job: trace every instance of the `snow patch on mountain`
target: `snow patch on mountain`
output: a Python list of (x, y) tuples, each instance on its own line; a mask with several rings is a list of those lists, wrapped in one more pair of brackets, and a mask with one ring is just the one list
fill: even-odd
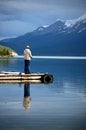
[(70, 20), (66, 20), (65, 22), (65, 26), (68, 27), (72, 27), (78, 23), (83, 22), (81, 23), (86, 23), (86, 14), (85, 14), (80, 17), (76, 19)]
[(77, 19), (77, 21), (81, 21), (86, 22), (86, 14), (83, 15)]
[(43, 31), (44, 29), (44, 27), (42, 26), (37, 29), (39, 31)]
[(72, 27), (77, 23), (77, 19), (73, 20), (66, 20), (65, 22), (65, 26), (68, 27)]
[(43, 25), (44, 29), (45, 28), (49, 27), (49, 25)]
[(44, 25), (37, 28), (38, 31), (43, 31), (46, 27), (47, 29), (48, 25)]

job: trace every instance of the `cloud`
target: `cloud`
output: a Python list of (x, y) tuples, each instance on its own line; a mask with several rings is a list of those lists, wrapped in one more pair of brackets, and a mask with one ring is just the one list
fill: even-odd
[[(59, 18), (62, 19), (69, 19), (78, 17), (84, 13), (86, 12), (86, 0), (51, 0), (0, 0), (0, 35), (7, 35), (5, 36), (12, 35), (19, 35), (32, 30), (39, 26), (44, 25), (52, 24), (55, 20)], [(9, 33), (8, 31), (9, 29)]]
[(17, 1), (10, 0), (7, 2), (4, 1), (6, 0), (2, 1), (4, 2), (0, 1), (0, 8), (1, 6), (0, 11), (0, 21), (5, 21), (16, 20), (20, 20), (27, 21), (31, 19), (33, 19), (34, 16), (36, 20), (36, 18), (42, 16), (41, 18), (45, 16), (45, 19), (47, 15), (48, 17), (50, 14), (53, 15), (53, 9), (54, 10), (56, 10), (56, 11), (54, 11), (54, 13), (57, 12), (57, 7), (56, 5), (56, 7), (53, 5), (47, 5), (44, 0), (44, 3), (42, 2), (37, 1), (37, 0), (34, 2), (34, 0), (30, 1), (30, 0), (29, 1), (25, 0), (26, 1), (21, 0), (21, 2)]
[(4, 22), (0, 22), (0, 36), (3, 36), (1, 37), (6, 36), (6, 37), (9, 36), (13, 36), (11, 37), (18, 35), (16, 36), (23, 35), (25, 33), (27, 33), (30, 29), (31, 31), (33, 27), (34, 29), (34, 27), (33, 23), (29, 23), (29, 27), (28, 24), (28, 23), (22, 21), (18, 21), (14, 20), (16, 21), (6, 21), (4, 25)]
[(82, 8), (83, 11), (85, 8), (86, 3), (85, 0), (71, 0), (73, 1), (67, 0), (42, 0), (44, 1), (40, 0), (1, 0), (0, 3), (0, 8), (1, 20), (5, 20), (8, 19), (6, 20), (16, 19), (16, 20), (21, 18), (22, 17), (23, 19), (24, 14), (26, 17), (26, 15), (28, 16), (32, 14), (33, 15), (38, 13), (38, 15), (40, 11), (41, 15), (43, 14), (47, 14), (47, 15), (51, 13), (52, 14), (54, 15), (54, 13), (58, 13), (57, 14), (63, 11), (63, 12), (66, 11), (70, 11), (70, 12), (76, 9), (77, 11)]

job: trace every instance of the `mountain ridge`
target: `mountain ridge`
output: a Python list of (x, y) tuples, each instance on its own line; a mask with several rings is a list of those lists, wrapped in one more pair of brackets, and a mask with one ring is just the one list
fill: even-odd
[(5, 39), (1, 41), (0, 40), (0, 44), (5, 45), (12, 48), (13, 49), (18, 53), (21, 54), (23, 54), (23, 51), (26, 45), (29, 44), (34, 55), (77, 55), (86, 56), (86, 22), (86, 14), (85, 14), (80, 17), (76, 19), (72, 20), (65, 20), (67, 21), (59, 20), (55, 21), (53, 24), (46, 26), (41, 26), (34, 30), (35, 31), (29, 32), (21, 36), (15, 38), (9, 39)]

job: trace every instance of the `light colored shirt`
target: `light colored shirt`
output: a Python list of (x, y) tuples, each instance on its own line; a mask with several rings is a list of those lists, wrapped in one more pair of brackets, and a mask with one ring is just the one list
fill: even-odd
[(27, 60), (31, 60), (32, 56), (30, 49), (25, 49), (24, 52), (24, 59)]

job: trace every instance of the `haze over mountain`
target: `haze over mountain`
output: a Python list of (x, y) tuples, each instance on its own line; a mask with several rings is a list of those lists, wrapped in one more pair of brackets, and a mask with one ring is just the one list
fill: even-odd
[(1, 45), (5, 45), (13, 49), (19, 54), (23, 54), (23, 51), (26, 45), (30, 45), (33, 55), (63, 55), (74, 56), (72, 55), (81, 56), (86, 56), (86, 14), (84, 14), (84, 15), (76, 19), (71, 20), (67, 20), (63, 21), (64, 20), (58, 20), (57, 18), (56, 22), (48, 26), (41, 26), (39, 27), (35, 30), (31, 32), (25, 34), (21, 36), (15, 38), (5, 39), (1, 41), (0, 42)]

